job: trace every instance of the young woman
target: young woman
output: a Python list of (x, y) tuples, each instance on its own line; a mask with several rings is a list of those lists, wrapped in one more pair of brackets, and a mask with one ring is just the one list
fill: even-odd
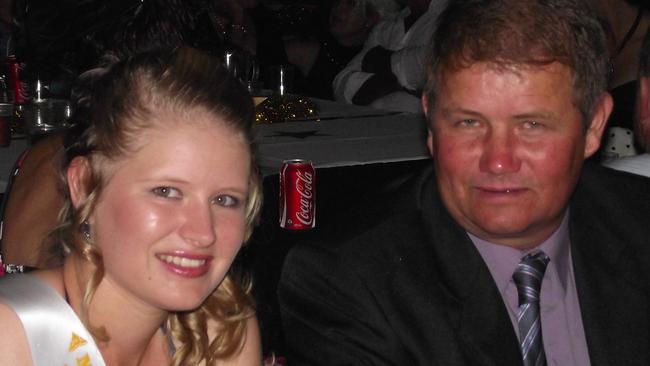
[(251, 232), (261, 201), (252, 142), (253, 104), (245, 89), (216, 61), (190, 48), (171, 52), (155, 51), (140, 54), (112, 66), (97, 82), (75, 113), (76, 126), (68, 137), (61, 171), (67, 200), (57, 230), (53, 233), (61, 251), (61, 265), (32, 273), (7, 276), (0, 281), (0, 322), (5, 336), (0, 341), (0, 364), (7, 365), (228, 365), (259, 365), (261, 360), (258, 328), (247, 286), (240, 283), (230, 266)]

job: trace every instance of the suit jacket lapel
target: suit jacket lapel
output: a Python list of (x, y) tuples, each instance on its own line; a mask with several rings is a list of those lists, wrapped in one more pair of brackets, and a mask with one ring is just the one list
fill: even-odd
[(493, 283), (486, 283), (478, 278), (482, 275), (478, 275), (473, 284), (470, 297), (464, 300), (461, 319), (459, 325), (461, 338), (466, 344), (469, 357), (475, 361), (471, 364), (492, 365), (521, 365), (522, 361), (516, 336), (504, 304), (499, 294), (494, 294), (495, 287)]
[(432, 245), (436, 263), (451, 295), (455, 300), (449, 308), (449, 316), (457, 330), (466, 355), (473, 365), (522, 365), (517, 338), (505, 305), (485, 263), (464, 230), (455, 223), (438, 200), (433, 179), (424, 186), (421, 197), (423, 219), (427, 230), (427, 240)]
[(647, 288), (648, 284), (639, 283), (643, 277), (640, 272), (649, 270), (639, 265), (627, 250), (628, 243), (612, 233), (607, 222), (601, 222), (593, 213), (602, 211), (592, 208), (575, 213), (572, 208), (571, 239), (574, 272), (589, 354), (592, 365), (625, 365), (636, 364), (645, 365), (650, 364), (650, 344), (648, 344), (650, 325), (648, 298), (642, 287)]
[[(649, 206), (647, 199), (650, 190), (645, 178), (609, 171), (596, 165), (585, 164), (579, 184), (572, 198), (570, 223), (572, 254), (575, 278), (588, 348), (592, 365), (650, 365), (650, 277), (648, 273), (650, 258), (647, 214)], [(619, 194), (623, 189), (626, 194)]]

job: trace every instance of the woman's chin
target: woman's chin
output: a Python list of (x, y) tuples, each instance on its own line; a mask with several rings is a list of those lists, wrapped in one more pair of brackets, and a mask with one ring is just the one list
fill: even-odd
[(181, 294), (174, 296), (168, 296), (161, 301), (160, 306), (163, 309), (170, 312), (180, 312), (191, 311), (196, 309), (200, 307), (205, 301), (210, 294), (204, 295), (196, 295)]

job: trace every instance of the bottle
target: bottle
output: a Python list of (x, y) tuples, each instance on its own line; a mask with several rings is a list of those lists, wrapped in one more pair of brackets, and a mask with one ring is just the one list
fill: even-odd
[(0, 75), (0, 147), (5, 147), (10, 145), (11, 139), (11, 128), (13, 117), (13, 113), (14, 107), (12, 101), (10, 100), (6, 80), (6, 73), (4, 69)]
[(6, 61), (9, 85), (9, 92), (13, 94), (14, 114), (11, 127), (12, 134), (17, 135), (26, 133), (25, 128), (24, 114), (26, 107), (31, 101), (28, 83), (26, 79), (26, 63), (19, 61), (15, 55), (12, 37), (7, 42), (7, 48)]
[(6, 71), (5, 73), (4, 69), (0, 75), (0, 103), (11, 103), (13, 100), (13, 98), (10, 98), (10, 94), (8, 89), (7, 82)]
[(7, 64), (9, 76), (9, 80), (14, 96), (14, 104), (19, 105), (27, 104), (31, 101), (28, 84), (25, 79), (25, 74), (26, 64), (17, 60), (16, 56), (12, 54), (7, 57)]

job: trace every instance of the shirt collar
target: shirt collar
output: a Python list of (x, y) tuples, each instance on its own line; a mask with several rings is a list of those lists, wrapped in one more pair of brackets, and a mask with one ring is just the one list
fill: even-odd
[(555, 272), (551, 275), (558, 277), (562, 290), (566, 290), (569, 270), (569, 234), (568, 223), (569, 213), (567, 209), (560, 225), (552, 235), (538, 246), (534, 248), (524, 251), (510, 247), (489, 242), (478, 237), (468, 232), (467, 233), (482, 257), (491, 273), (495, 282), (502, 293), (511, 281), (513, 272), (522, 257), (531, 252), (542, 250), (549, 256), (550, 260), (547, 270)]

